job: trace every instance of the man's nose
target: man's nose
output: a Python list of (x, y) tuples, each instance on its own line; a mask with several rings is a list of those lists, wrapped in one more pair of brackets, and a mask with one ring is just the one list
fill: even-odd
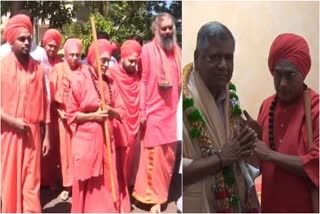
[(227, 62), (225, 58), (223, 57), (222, 56), (220, 61), (219, 59), (219, 62), (218, 67), (222, 69), (228, 68), (227, 67)]

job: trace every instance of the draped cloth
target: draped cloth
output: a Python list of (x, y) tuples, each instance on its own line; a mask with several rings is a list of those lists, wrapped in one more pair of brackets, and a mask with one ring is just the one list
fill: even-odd
[[(229, 120), (230, 116), (229, 91), (227, 87), (225, 92), (226, 97), (223, 103), (223, 114), (221, 113), (217, 104), (214, 98), (208, 89), (197, 71), (192, 71), (188, 84), (188, 92), (192, 97), (196, 106), (202, 114), (207, 124), (209, 136), (216, 148), (222, 148), (225, 143), (234, 136), (235, 132), (234, 127), (231, 127)], [(183, 199), (184, 203), (183, 212), (217, 212), (217, 203), (213, 192), (212, 191), (212, 186), (216, 182), (213, 176), (208, 176), (195, 183), (184, 187)], [(240, 200), (240, 206), (234, 209), (233, 212), (247, 212), (246, 207), (247, 203), (249, 203), (249, 207), (255, 209), (259, 208), (258, 198), (254, 188), (248, 188), (247, 184), (238, 164), (234, 164), (233, 168), (236, 181), (234, 189)], [(187, 116), (184, 112), (183, 138), (184, 142), (183, 149), (183, 158), (190, 160), (194, 160), (202, 158), (201, 150), (196, 139), (192, 139), (189, 134), (191, 127), (187, 120)], [(249, 195), (251, 200), (247, 200)]]
[(44, 72), (42, 66), (30, 57), (26, 70), (21, 66), (12, 52), (1, 60), (1, 107), (2, 111), (15, 118), (21, 118), (30, 125), (30, 135), (23, 134), (15, 130), (2, 121), (1, 124), (1, 184), (2, 206), (2, 212), (41, 212), (40, 197), (40, 162), (41, 150), (40, 127), (40, 122), (50, 122), (50, 118), (46, 118), (49, 108), (44, 82)]
[(117, 149), (118, 150), (117, 157), (119, 163), (118, 168), (118, 174), (121, 170), (122, 175), (119, 179), (119, 184), (123, 185), (121, 192), (123, 196), (122, 204), (125, 212), (130, 212), (130, 201), (129, 194), (127, 189), (133, 176), (134, 158), (136, 149), (140, 149), (136, 147), (137, 137), (140, 125), (139, 102), (140, 104), (140, 78), (137, 72), (130, 75), (118, 64), (109, 69), (109, 73), (119, 91), (120, 96), (123, 100), (126, 111), (122, 124), (119, 124), (120, 133), (117, 133), (119, 139)]
[[(73, 163), (73, 172), (72, 207), (71, 212), (103, 212), (107, 213), (114, 212), (119, 212), (119, 191), (117, 179), (115, 142), (114, 131), (114, 119), (107, 119), (109, 133), (109, 137), (111, 149), (111, 157), (117, 203), (113, 203), (110, 180), (110, 170), (108, 162), (107, 152), (105, 142), (105, 137), (103, 125), (94, 121), (89, 121), (79, 124), (75, 120), (79, 112), (87, 113), (97, 111), (100, 105), (100, 98), (93, 84), (98, 84), (98, 78), (94, 73), (92, 78), (89, 70), (79, 70), (72, 73), (70, 94), (68, 98), (67, 107), (67, 117), (68, 123), (72, 125), (73, 129), (72, 145)], [(116, 88), (111, 84), (111, 94), (105, 81), (103, 86), (106, 103), (110, 103), (111, 106), (119, 110), (121, 119), (123, 118), (124, 112), (123, 103)]]
[[(53, 70), (50, 74), (50, 87), (52, 104), (54, 108), (62, 110), (66, 112), (66, 104), (68, 99), (70, 88), (71, 75), (74, 71), (71, 70), (67, 62), (62, 62), (55, 65)], [(55, 119), (58, 120), (60, 146), (60, 152), (61, 166), (62, 174), (63, 186), (66, 187), (72, 186), (73, 179), (72, 176), (73, 172), (72, 171), (72, 167), (73, 163), (72, 154), (71, 138), (72, 134), (71, 129), (66, 120), (61, 119), (57, 114)], [(88, 67), (80, 64), (77, 70), (82, 71), (87, 71)]]
[[(152, 41), (153, 49), (153, 54), (150, 55), (150, 57), (153, 62), (154, 68), (157, 75), (157, 80), (160, 87), (171, 87), (172, 85), (172, 77), (171, 72), (170, 65), (168, 61), (167, 55), (161, 46), (157, 38), (156, 38)], [(177, 66), (178, 66), (176, 70), (181, 71), (181, 49), (177, 44), (174, 44), (173, 51), (174, 60), (175, 60)], [(178, 79), (179, 86), (181, 86), (181, 72), (180, 72), (179, 71)]]
[[(293, 104), (288, 106), (279, 101), (275, 109), (274, 116), (275, 120), (274, 127), (274, 141), (278, 152), (289, 155), (299, 156), (307, 177), (297, 176), (274, 164), (266, 162), (262, 163), (262, 192), (261, 198), (262, 212), (313, 212), (311, 200), (311, 187), (319, 189), (319, 95), (311, 89), (308, 89), (310, 93), (311, 115), (313, 132), (312, 147), (313, 148), (309, 149), (307, 138), (307, 131), (305, 119), (304, 100), (303, 96)], [(270, 106), (275, 96), (275, 94), (265, 100), (262, 104), (258, 118), (258, 122), (262, 127), (263, 132), (262, 137), (263, 142), (270, 146), (269, 137), (269, 112)]]
[[(175, 155), (177, 144), (177, 127), (176, 123), (177, 113), (177, 109), (181, 86), (180, 82), (181, 72), (179, 63), (181, 59), (177, 59), (175, 52), (165, 52), (166, 61), (162, 61), (163, 65), (155, 55), (154, 41), (145, 45), (142, 49), (141, 57), (142, 63), (142, 73), (140, 103), (140, 117), (146, 119), (146, 129), (141, 143), (140, 152), (140, 160), (136, 178), (133, 196), (138, 200), (144, 203), (154, 204), (163, 203), (167, 200), (169, 186), (175, 161)], [(171, 87), (159, 87), (158, 81), (157, 68), (162, 69), (163, 66), (169, 69), (165, 71), (171, 76)]]

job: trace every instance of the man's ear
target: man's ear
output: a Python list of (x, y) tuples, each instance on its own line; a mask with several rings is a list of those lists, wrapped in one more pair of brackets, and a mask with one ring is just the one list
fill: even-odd
[(196, 71), (198, 66), (198, 62), (199, 58), (198, 60), (199, 56), (199, 52), (197, 48), (194, 52), (194, 64)]

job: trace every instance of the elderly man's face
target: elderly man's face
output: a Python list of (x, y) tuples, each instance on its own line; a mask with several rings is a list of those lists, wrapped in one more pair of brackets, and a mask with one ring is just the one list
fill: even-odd
[(80, 63), (81, 53), (81, 52), (74, 50), (70, 51), (65, 57), (66, 57), (66, 61), (67, 61), (71, 69), (73, 70), (77, 69)]
[(160, 42), (163, 48), (167, 50), (171, 50), (173, 47), (175, 40), (174, 24), (171, 18), (169, 17), (164, 16), (161, 21), (157, 29), (157, 33), (160, 40)]
[(234, 44), (234, 43), (231, 39), (225, 40), (221, 40), (213, 39), (209, 41), (209, 48), (201, 50), (195, 55), (195, 68), (199, 71), (200, 75), (208, 88), (212, 93), (216, 93), (224, 89), (232, 77), (233, 69)]
[(30, 33), (26, 30), (23, 30), (18, 37), (13, 43), (12, 46), (12, 50), (16, 55), (20, 56), (24, 56), (24, 57), (29, 55), (30, 51), (32, 38)]
[(286, 60), (282, 60), (284, 61), (281, 61), (275, 66), (274, 71), (274, 83), (275, 89), (278, 95), (280, 100), (284, 102), (289, 104), (293, 102), (303, 94), (304, 88), (304, 81), (302, 73), (297, 69), (295, 65), (290, 62)]
[[(109, 63), (111, 58), (111, 54), (107, 52), (105, 52), (100, 55), (101, 69), (102, 73), (105, 73), (107, 70), (109, 66)], [(98, 62), (95, 60), (92, 66), (93, 66), (94, 69), (97, 73), (98, 69)]]

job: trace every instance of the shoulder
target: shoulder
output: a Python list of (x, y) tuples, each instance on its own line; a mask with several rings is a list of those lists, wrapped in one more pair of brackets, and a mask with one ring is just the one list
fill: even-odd
[(147, 51), (152, 48), (153, 48), (154, 44), (154, 43), (155, 42), (151, 41), (149, 42), (144, 45), (143, 44), (142, 51), (143, 52)]

